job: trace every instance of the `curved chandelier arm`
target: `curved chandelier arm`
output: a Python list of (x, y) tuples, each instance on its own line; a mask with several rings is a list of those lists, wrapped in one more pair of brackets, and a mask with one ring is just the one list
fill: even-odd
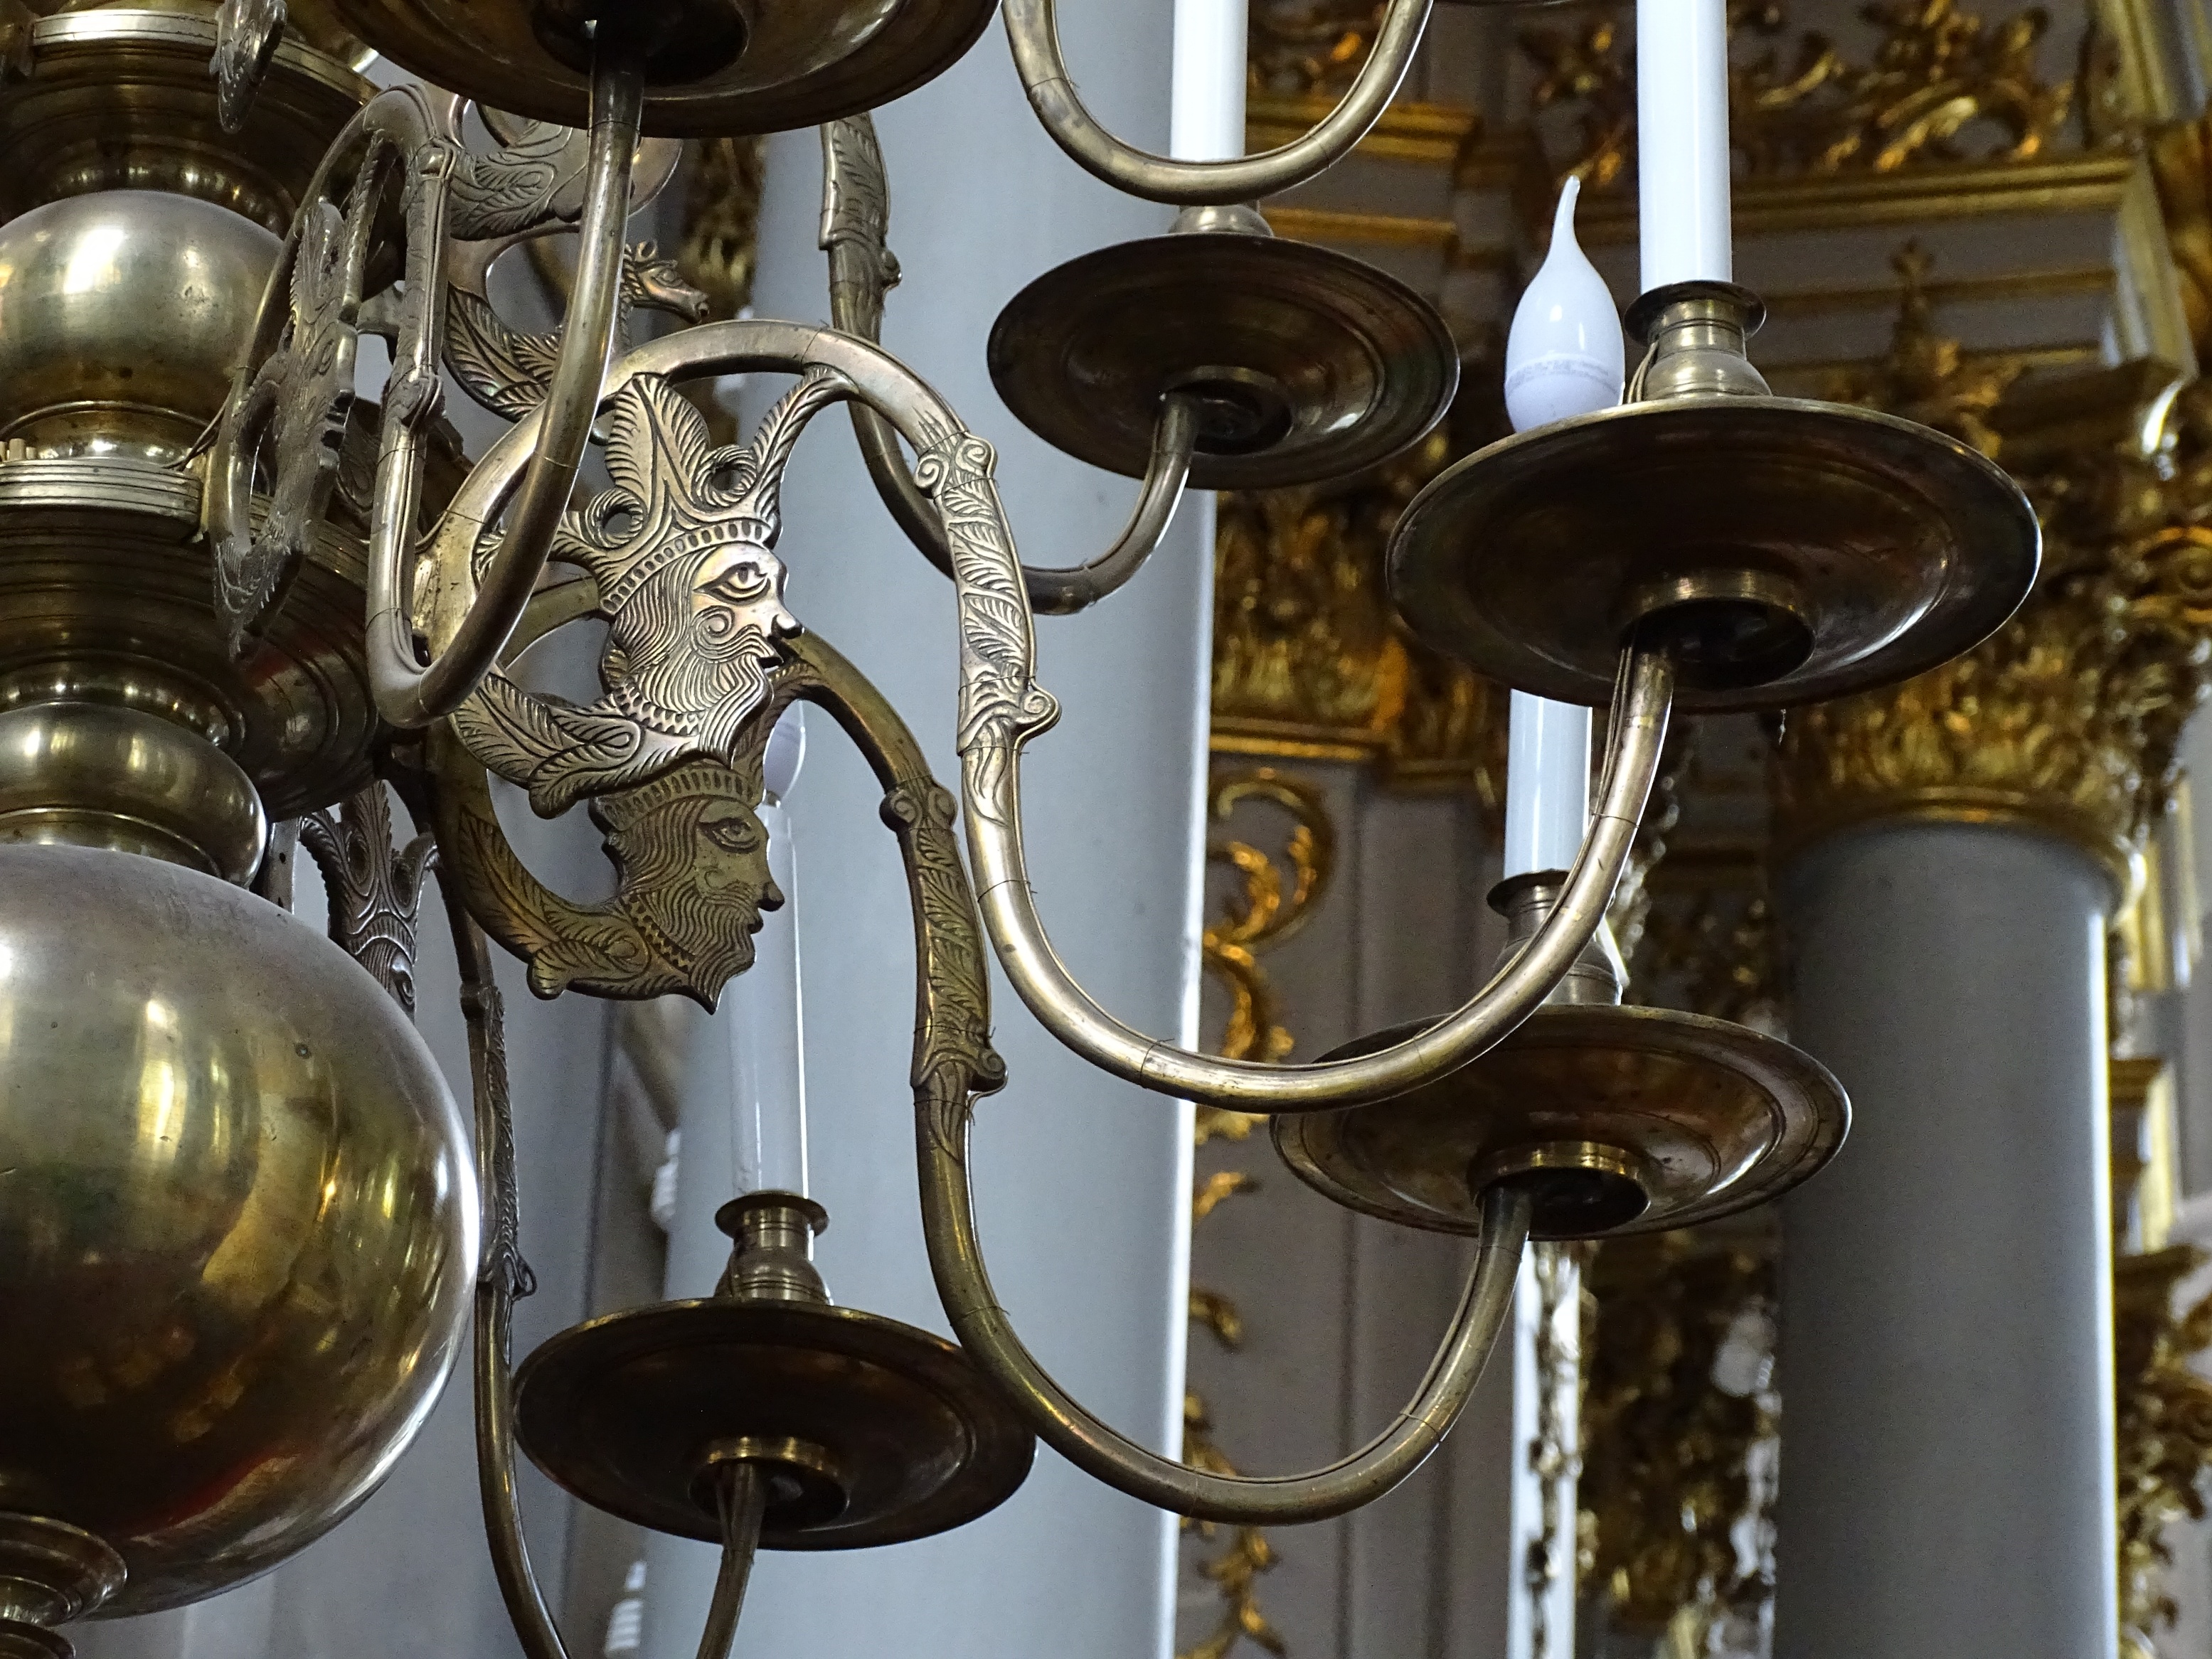
[(473, 1399), (481, 1504), (497, 1583), (526, 1659), (569, 1659), (536, 1577), (520, 1517), (516, 1477), (511, 1332), (514, 1302), (535, 1287), (519, 1249), (514, 1154), (503, 1033), (503, 1012), (486, 939), (441, 866), (440, 883), (453, 933), (462, 982), (461, 1000), (468, 1033), (475, 1108), (479, 1182), (487, 1208), (483, 1252), (476, 1288), (472, 1367)]
[(1532, 1200), (1525, 1191), (1501, 1185), (1484, 1193), (1477, 1255), (1449, 1329), (1413, 1400), (1383, 1432), (1356, 1453), (1322, 1469), (1293, 1476), (1235, 1477), (1208, 1474), (1155, 1454), (1106, 1426), (1062, 1389), (1023, 1346), (991, 1285), (976, 1237), (966, 1157), (964, 1114), (958, 1150), (942, 1145), (925, 1112), (921, 1135), (925, 1235), (940, 1299), (963, 1349), (994, 1380), (1043, 1440), (1091, 1476), (1141, 1501), (1193, 1519), (1247, 1526), (1317, 1522), (1359, 1508), (1391, 1490), (1413, 1472), (1440, 1443), (1465, 1407), (1510, 1311), (1522, 1253), (1531, 1225)]
[[(1057, 718), (1057, 703), (1035, 679), (1035, 636), (1019, 557), (992, 477), (996, 459), (927, 385), (876, 345), (834, 331), (784, 321), (742, 320), (700, 325), (641, 346), (615, 366), (608, 393), (642, 374), (682, 379), (759, 371), (795, 373), (817, 365), (840, 373), (854, 395), (883, 414), (921, 458), (915, 477), (945, 519), (957, 592), (961, 672), (958, 744), (966, 837), (986, 928), (1006, 974), (1042, 1024), (1091, 1063), (1152, 1091), (1253, 1113), (1319, 1109), (1381, 1100), (1468, 1061), (1518, 1026), (1565, 975), (1601, 924), (1628, 856), (1660, 761), (1676, 676), (1665, 651), (1638, 643), (1625, 648), (1612, 705), (1605, 766), (1589, 833), (1569, 872), (1559, 900), (1526, 946), (1469, 1002), (1431, 1030), (1370, 1055), (1298, 1066), (1218, 1059), (1144, 1036), (1109, 1014), (1072, 978), (1053, 950), (1031, 894), (1021, 842), (1018, 770), (1022, 747)], [(454, 503), (457, 515), (472, 491), (494, 497), (516, 471), (533, 428), (525, 422), (488, 453)], [(442, 548), (435, 562), (442, 570), (469, 556), (467, 541)]]
[[(823, 125), (824, 176), (821, 245), (828, 253), (831, 323), (842, 331), (878, 344), (886, 292), (899, 281), (899, 264), (887, 245), (889, 198), (887, 176), (871, 116), (866, 112)], [(1197, 434), (1196, 405), (1180, 393), (1162, 399), (1146, 472), (1129, 520), (1109, 550), (1079, 568), (1022, 569), (1032, 610), (1046, 614), (1076, 614), (1125, 585), (1158, 547), (1181, 501), (1194, 455)], [(945, 575), (954, 574), (944, 525), (933, 504), (915, 481), (890, 422), (866, 403), (855, 401), (849, 410), (857, 442), (879, 497), (909, 540)]]
[(1273, 150), (1237, 160), (1198, 162), (1171, 160), (1129, 146), (1105, 130), (1084, 106), (1069, 76), (1058, 38), (1054, 0), (1001, 0), (1005, 25), (1020, 78), (1040, 121), (1061, 149), (1088, 172), (1124, 192), (1150, 200), (1184, 206), (1255, 202), (1306, 182), (1350, 153), (1384, 112), (1412, 63), (1431, 10), (1432, 0), (1389, 0), (1366, 60), (1338, 106), (1302, 137)]
[[(550, 390), (531, 426), (532, 449), (518, 490), (499, 501), (507, 509), (495, 553), (475, 584), (476, 596), (426, 667), (417, 659), (404, 565), (414, 544), (414, 514), (386, 512), (381, 477), (371, 550), (368, 658), (379, 713), (396, 726), (416, 728), (453, 711), (495, 659), (531, 596), (562, 514), (567, 509), (601, 397), (615, 338), (633, 167), (642, 110), (643, 72), (636, 59), (601, 57), (593, 71), (588, 179), (574, 286)], [(470, 525), (471, 546), (493, 526), (495, 512)]]
[(1053, 948), (1038, 913), (1022, 850), (1018, 788), (1019, 727), (1005, 739), (963, 745), (967, 835), (985, 922), (1009, 979), (1042, 1024), (1091, 1063), (1149, 1089), (1240, 1111), (1260, 1113), (1318, 1109), (1371, 1103), (1467, 1062), (1517, 1027), (1558, 983), (1600, 926), (1627, 860), (1662, 750), (1675, 678), (1671, 659), (1662, 651), (1633, 646), (1624, 652), (1608, 726), (1605, 766), (1591, 826), (1558, 902), (1526, 947), (1457, 1012), (1414, 1038), (1355, 1059), (1292, 1066), (1217, 1058), (1146, 1037), (1103, 1009), (1070, 975)]
[(988, 1044), (989, 988), (973, 896), (959, 857), (951, 795), (935, 783), (918, 744), (890, 705), (842, 656), (815, 635), (795, 640), (793, 650), (813, 677), (799, 694), (826, 708), (862, 750), (885, 790), (883, 817), (898, 836), (907, 868), (916, 939), (917, 1008), (912, 1071), (924, 1230), (939, 1297), (965, 1352), (996, 1382), (1043, 1439), (1094, 1477), (1135, 1498), (1183, 1516), (1240, 1525), (1319, 1521), (1363, 1505), (1403, 1481), (1440, 1443), (1467, 1404), (1507, 1316), (1533, 1211), (1527, 1192), (1503, 1183), (1485, 1193), (1478, 1253), (1450, 1327), (1413, 1401), (1383, 1433), (1355, 1454), (1321, 1470), (1287, 1478), (1216, 1476), (1163, 1457), (1115, 1432), (1064, 1392), (1023, 1346), (992, 1289), (975, 1231), (967, 1156), (973, 1092), (1002, 1085), (1005, 1068)]
[[(1023, 578), (1033, 611), (1048, 615), (1076, 615), (1125, 586), (1157, 549), (1182, 501), (1194, 455), (1197, 425), (1195, 404), (1180, 392), (1164, 397), (1146, 473), (1128, 522), (1109, 550), (1082, 566), (1054, 569), (1023, 565)], [(911, 476), (890, 424), (866, 404), (856, 403), (851, 408), (856, 439), (881, 499), (910, 540), (943, 574), (954, 574), (941, 519)]]

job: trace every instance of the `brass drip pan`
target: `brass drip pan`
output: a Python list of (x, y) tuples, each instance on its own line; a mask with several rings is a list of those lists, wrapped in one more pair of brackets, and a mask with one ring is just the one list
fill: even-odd
[(1687, 713), (1760, 708), (1825, 700), (1909, 678), (1971, 648), (2006, 621), (2030, 590), (2039, 562), (2040, 529), (2019, 486), (1979, 453), (1911, 422), (1855, 407), (1761, 397), (1713, 396), (1634, 404), (1515, 435), (1454, 465), (1419, 494), (1400, 520), (1387, 560), (1391, 594), (1403, 617), (1425, 643), (1517, 690), (1592, 706), (1609, 701), (1622, 641), (1641, 616), (1671, 593), (1752, 593), (1759, 603), (1705, 602), (1751, 638), (1738, 672), (1684, 673), (1675, 706)]
[(1271, 489), (1336, 477), (1379, 463), (1419, 440), (1446, 413), (1458, 382), (1457, 347), (1436, 311), (1405, 284), (1363, 262), (1319, 246), (1239, 231), (1188, 231), (1109, 246), (1072, 260), (1036, 279), (1006, 306), (993, 327), (987, 354), (994, 384), (1013, 414), (1049, 443), (1094, 465), (1136, 477), (1146, 473), (1161, 398), (1175, 389), (1201, 398), (1200, 434), (1188, 482), (1199, 489)]
[[(1674, 1011), (1601, 1005), (1544, 1006), (1505, 1040), (1461, 1069), (1406, 1094), (1369, 1106), (1273, 1118), (1275, 1147), (1299, 1178), (1339, 1204), (1407, 1227), (1473, 1235), (1480, 1232), (1480, 1188), (1501, 1172), (1559, 1179), (1558, 1166), (1572, 1162), (1596, 1188), (1579, 1215), (1575, 1203), (1538, 1205), (1536, 1237), (1562, 1238), (1672, 1231), (1765, 1203), (1814, 1173), (1842, 1144), (1850, 1115), (1844, 1091), (1824, 1066), (1785, 1042), (1730, 1023)], [(1421, 1021), (1375, 1035), (1323, 1057), (1334, 1060), (1382, 1048), (1426, 1029)], [(1640, 1188), (1642, 1202), (1612, 1207), (1624, 1178)]]
[[(650, 60), (642, 129), (648, 137), (700, 137), (793, 130), (875, 108), (923, 85), (957, 61), (975, 42), (994, 13), (994, 0), (750, 0), (743, 8), (742, 49), (732, 57), (721, 46), (677, 44), (659, 72)], [(337, 23), (380, 53), (434, 84), (500, 110), (580, 128), (588, 125), (588, 82), (575, 52), (539, 33), (538, 21), (578, 9), (571, 0), (325, 0)], [(738, 15), (738, 7), (652, 0), (708, 21)], [(647, 0), (624, 0), (641, 14)]]
[(708, 1462), (734, 1443), (796, 1446), (842, 1490), (842, 1504), (770, 1505), (761, 1540), (764, 1548), (838, 1550), (904, 1541), (952, 1528), (996, 1508), (1024, 1481), (1036, 1447), (1029, 1430), (953, 1343), (878, 1315), (813, 1303), (716, 1298), (655, 1304), (582, 1324), (551, 1339), (527, 1358), (517, 1374), (518, 1438), (547, 1475), (587, 1503), (648, 1528), (712, 1541), (720, 1538), (718, 1517), (701, 1476)]

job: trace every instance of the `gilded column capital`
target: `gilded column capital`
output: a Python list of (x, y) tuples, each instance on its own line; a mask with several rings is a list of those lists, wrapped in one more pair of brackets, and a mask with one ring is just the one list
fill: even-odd
[[(1984, 384), (1955, 411), (1926, 376), (1876, 375), (1840, 390), (1859, 403), (1912, 405), (1907, 412), (1995, 453), (2035, 499), (2046, 536), (2044, 577), (2018, 615), (1992, 638), (1949, 665), (1896, 687), (1791, 713), (1777, 757), (1773, 783), (1778, 861), (1838, 830), (1869, 822), (1919, 820), (2017, 824), (2058, 836), (2088, 852), (2129, 891), (2144, 836), (2168, 797), (2183, 722), (2207, 690), (2212, 627), (2212, 392), (2194, 385), (2175, 394), (2176, 372), (2142, 362), (2014, 388), (1990, 409)], [(1928, 363), (1925, 311), (1908, 298), (1893, 363)]]

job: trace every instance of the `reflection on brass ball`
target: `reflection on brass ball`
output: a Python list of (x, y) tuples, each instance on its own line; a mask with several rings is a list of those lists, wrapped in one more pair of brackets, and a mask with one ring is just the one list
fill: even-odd
[(281, 248), (273, 234), (222, 207), (163, 191), (117, 191), (63, 199), (33, 210), (0, 226), (0, 438), (25, 440), (41, 456), (128, 453), (163, 462), (181, 457), (222, 404), (240, 342), (252, 335), (261, 294)]
[(58, 1518), (96, 1534), (124, 1556), (130, 1577), (103, 1614), (145, 1613), (194, 1601), (268, 1569), (327, 1531), (372, 1492), (433, 1405), (458, 1348), (475, 1270), (479, 1218), (472, 1164), (459, 1115), (428, 1047), (371, 977), (312, 927), (238, 887), (137, 854), (70, 848), (0, 846), (0, 1509)]

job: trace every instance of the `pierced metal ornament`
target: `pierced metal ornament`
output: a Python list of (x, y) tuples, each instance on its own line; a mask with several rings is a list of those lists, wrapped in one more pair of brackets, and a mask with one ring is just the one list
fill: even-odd
[(330, 937), (370, 974), (411, 1018), (416, 1013), (415, 967), (423, 878), (435, 855), (434, 837), (425, 832), (395, 849), (389, 800), (384, 782), (374, 781), (333, 810), (325, 808), (307, 815), (298, 824), (299, 841), (313, 856), (324, 880), (327, 897)]

